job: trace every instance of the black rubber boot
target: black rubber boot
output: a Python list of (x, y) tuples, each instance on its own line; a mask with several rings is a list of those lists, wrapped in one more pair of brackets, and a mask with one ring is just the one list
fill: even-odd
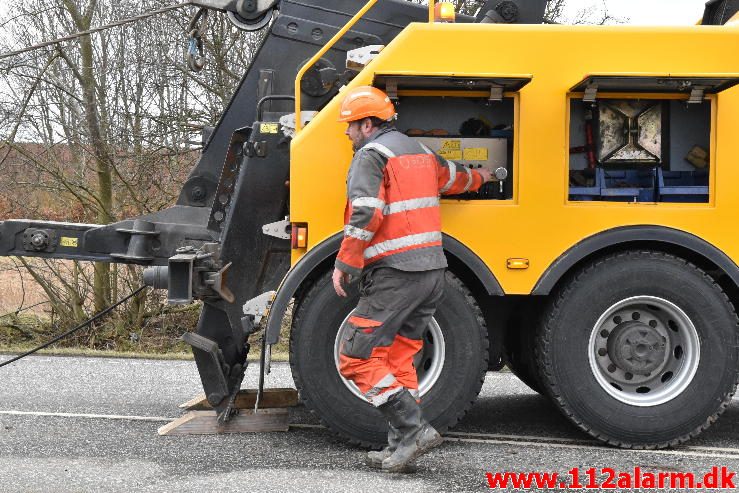
[(388, 445), (380, 451), (371, 451), (367, 454), (367, 458), (366, 462), (369, 467), (378, 469), (382, 469), (382, 463), (386, 458), (390, 457), (397, 447), (397, 445), (401, 437), (399, 431), (391, 425), (389, 425), (388, 434)]
[(437, 431), (427, 422), (423, 419), (420, 407), (416, 401), (406, 389), (404, 390), (393, 396), (384, 404), (380, 408), (383, 414), (387, 416), (390, 424), (400, 432), (400, 438), (393, 453), (382, 462), (382, 471), (387, 472), (413, 472), (415, 468), (414, 459), (442, 443), (443, 439)]

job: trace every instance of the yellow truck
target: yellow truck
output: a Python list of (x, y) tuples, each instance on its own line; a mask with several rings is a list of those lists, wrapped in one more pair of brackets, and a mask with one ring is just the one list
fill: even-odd
[(265, 41), (221, 121), (204, 139), (205, 149), (174, 208), (105, 226), (22, 220), (0, 222), (0, 253), (146, 265), (146, 283), (168, 290), (170, 302), (205, 301), (198, 328), (183, 337), (192, 346), (207, 398), (224, 420), (228, 419), (246, 367), (247, 337), (264, 328), (261, 371), (269, 372), (271, 347), (278, 342), (285, 313), (291, 305), (290, 364), (302, 401), (333, 431), (355, 443), (374, 447), (385, 441), (386, 431), (381, 416), (337, 370), (339, 339), (359, 296), (355, 286), (347, 299), (337, 298), (329, 278), (342, 237), (346, 174), (353, 152), (337, 118), (344, 88), (371, 84), (387, 92), (398, 108), (397, 128), (448, 158), (471, 167), (488, 167), (497, 178), (478, 192), (442, 199), (444, 247), (448, 260), (447, 289), (415, 360), (424, 413), (438, 430), (453, 427), (473, 405), (487, 372), (508, 368), (534, 390), (548, 397), (577, 427), (601, 441), (625, 448), (662, 448), (685, 442), (712, 424), (731, 401), (739, 376), (739, 232), (739, 138), (739, 1), (709, 0), (701, 23), (682, 27), (586, 26), (543, 24), (544, 0), (487, 1), (476, 16), (455, 15), (450, 4), (431, 2), (427, 7), (397, 0), (253, 1), (205, 0), (193, 3), (226, 11), (242, 30), (269, 28)]
[[(532, 388), (549, 397), (572, 422), (596, 438), (623, 447), (663, 447), (683, 442), (708, 427), (728, 404), (735, 389), (739, 369), (736, 306), (739, 301), (738, 165), (739, 97), (739, 29), (731, 26), (659, 27), (527, 25), (428, 22), (411, 24), (367, 64), (349, 85), (374, 85), (388, 92), (397, 105), (399, 130), (415, 135), (424, 129), (444, 157), (475, 166), (503, 167), (505, 179), (482, 193), (442, 200), (443, 226), (450, 266), (448, 296), (440, 304), (425, 347), (417, 362), (424, 410), (442, 428), (453, 425), (473, 403), (487, 369), (499, 369), (503, 361)], [(307, 228), (307, 245), (293, 250), (294, 272), (315, 252), (335, 250), (341, 236), (346, 171), (353, 152), (337, 119), (341, 95), (327, 104), (291, 142), (291, 221)], [(324, 375), (336, 353), (336, 333), (355, 301), (335, 298), (325, 263), (295, 305), (291, 361), (302, 397), (335, 430), (354, 437), (376, 437), (376, 419), (369, 405), (347, 414), (353, 396), (346, 392), (346, 403), (333, 404), (334, 395), (343, 391), (339, 375)]]

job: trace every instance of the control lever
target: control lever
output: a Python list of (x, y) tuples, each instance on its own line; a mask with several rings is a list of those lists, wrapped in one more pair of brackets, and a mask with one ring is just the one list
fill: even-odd
[(504, 192), (504, 180), (508, 178), (508, 173), (507, 169), (503, 167), (499, 167), (494, 171), (494, 175), (497, 180), (499, 181), (500, 192), (501, 196)]

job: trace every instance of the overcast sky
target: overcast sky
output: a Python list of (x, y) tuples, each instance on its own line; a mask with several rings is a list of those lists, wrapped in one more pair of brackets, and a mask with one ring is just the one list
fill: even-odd
[[(606, 5), (610, 14), (624, 19), (629, 18), (629, 24), (651, 25), (688, 24), (694, 24), (702, 15), (706, 0), (568, 0), (568, 6), (572, 16), (580, 9), (594, 5)], [(0, 0), (0, 18), (7, 16), (7, 7), (4, 1)]]
[(605, 4), (609, 14), (620, 18), (627, 19), (629, 24), (644, 25), (678, 25), (693, 24), (702, 17), (706, 0), (568, 0), (569, 15), (574, 15), (578, 10), (589, 6)]
[[(605, 5), (610, 15), (624, 20), (627, 24), (642, 25), (688, 25), (695, 24), (702, 16), (706, 0), (567, 0), (568, 10), (568, 17), (575, 18), (578, 11), (588, 7)], [(8, 17), (8, 8), (4, 0), (0, 0), (0, 22)], [(4, 39), (8, 35), (0, 26), (0, 39)]]

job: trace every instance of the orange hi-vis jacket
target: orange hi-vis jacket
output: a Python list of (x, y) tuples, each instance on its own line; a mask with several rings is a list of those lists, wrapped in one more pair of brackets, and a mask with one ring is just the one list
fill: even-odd
[(394, 129), (387, 128), (379, 131), (355, 154), (348, 174), (344, 237), (335, 265), (339, 270), (358, 277), (366, 266), (384, 266), (406, 271), (423, 271), (443, 268), (447, 266), (442, 247), (440, 195), (454, 195), (479, 189), (484, 181), (479, 173), (462, 165), (443, 159), (418, 142)]

